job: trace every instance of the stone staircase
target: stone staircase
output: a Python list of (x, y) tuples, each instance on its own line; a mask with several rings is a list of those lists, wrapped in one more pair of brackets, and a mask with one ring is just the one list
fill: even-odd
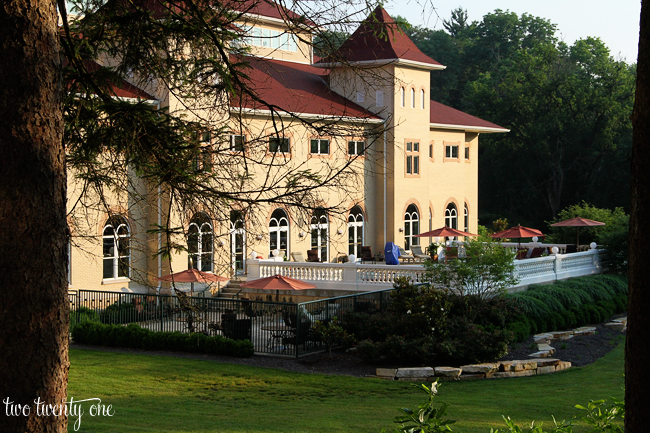
[(224, 299), (236, 299), (239, 294), (239, 297), (244, 296), (239, 282), (231, 279), (227, 286), (221, 288), (217, 297)]

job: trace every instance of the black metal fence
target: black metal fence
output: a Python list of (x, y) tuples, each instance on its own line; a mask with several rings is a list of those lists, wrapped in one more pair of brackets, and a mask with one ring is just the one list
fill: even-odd
[(326, 299), (299, 304), (239, 299), (183, 297), (161, 295), (82, 290), (69, 294), (71, 317), (71, 326), (82, 321), (94, 321), (109, 324), (121, 324), (136, 323), (145, 328), (155, 331), (201, 332), (210, 335), (220, 335), (233, 339), (248, 339), (253, 343), (255, 353), (297, 357), (325, 350), (325, 345), (314, 330), (316, 321), (329, 322), (335, 317), (348, 312), (368, 312), (384, 310), (390, 301), (390, 289), (379, 291)]

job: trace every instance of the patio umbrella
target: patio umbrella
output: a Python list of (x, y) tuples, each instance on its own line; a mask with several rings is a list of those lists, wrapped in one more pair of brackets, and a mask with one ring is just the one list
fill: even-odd
[(519, 226), (509, 228), (509, 229), (491, 235), (492, 238), (519, 238), (519, 247), (521, 243), (521, 238), (538, 237), (544, 236), (540, 230), (529, 228), (518, 225)]
[(191, 283), (191, 294), (193, 293), (194, 283), (224, 282), (229, 280), (229, 278), (220, 276), (210, 273), (200, 271), (196, 269), (189, 269), (184, 271), (178, 272), (157, 279), (160, 281), (168, 281), (176, 283)]
[(438, 229), (419, 234), (413, 237), (456, 237), (461, 236), (465, 237), (472, 236), (477, 236), (473, 234), (448, 227), (443, 227)]
[(570, 219), (553, 224), (550, 226), (557, 227), (576, 227), (576, 245), (579, 246), (579, 227), (588, 227), (603, 226), (607, 224), (605, 223), (596, 221), (580, 217), (576, 217)]
[(276, 290), (276, 299), (279, 299), (279, 290), (300, 290), (315, 289), (316, 285), (296, 279), (277, 274), (277, 275), (272, 276), (245, 282), (239, 286), (243, 288), (248, 288), (268, 290)]

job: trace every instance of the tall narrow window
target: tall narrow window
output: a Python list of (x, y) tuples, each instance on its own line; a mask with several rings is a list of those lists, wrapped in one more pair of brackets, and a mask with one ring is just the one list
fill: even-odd
[(419, 175), (419, 142), (414, 142), (408, 141), (405, 146), (406, 166), (406, 175)]
[(351, 210), (348, 219), (348, 254), (353, 254), (358, 257), (360, 257), (361, 251), (361, 247), (364, 241), (364, 220), (362, 211), (359, 206), (354, 206)]
[(205, 272), (213, 272), (213, 227), (209, 217), (205, 213), (201, 212), (193, 216), (188, 227), (188, 237), (187, 241), (188, 255), (188, 269), (196, 269)]
[(421, 109), (425, 109), (425, 92), (422, 88), (420, 92), (421, 100)]
[(127, 278), (130, 277), (130, 229), (127, 221), (123, 216), (117, 215), (113, 215), (108, 220), (103, 231), (103, 279)]
[(457, 209), (455, 204), (454, 203), (450, 203), (447, 207), (445, 211), (445, 226), (452, 228), (457, 229)]
[(409, 250), (412, 245), (419, 245), (419, 238), (415, 237), (414, 236), (420, 233), (419, 226), (419, 212), (418, 207), (411, 203), (408, 207), (405, 213), (404, 220), (404, 234), (405, 232), (404, 249)]
[(231, 262), (231, 266), (234, 274), (239, 275), (244, 273), (245, 267), (245, 249), (246, 235), (244, 225), (244, 216), (241, 211), (234, 210), (230, 212), (230, 240)]
[(315, 211), (315, 212), (311, 219), (310, 227), (311, 229), (311, 250), (318, 250), (318, 259), (326, 263), (328, 261), (329, 227), (328, 217), (324, 209), (320, 208)]
[(465, 147), (464, 150), (464, 156), (466, 160), (469, 160), (470, 158), (470, 147)]
[(288, 250), (289, 242), (288, 244), (289, 224), (287, 213), (282, 209), (277, 209), (272, 213), (270, 223), (269, 221), (270, 252), (276, 249), (281, 250), (285, 252), (285, 257), (289, 257), (290, 252)]
[(400, 90), (400, 94), (401, 106), (404, 107), (405, 107), (405, 91), (404, 87), (401, 87)]
[(383, 91), (378, 91), (380, 90), (376, 91), (376, 98), (375, 96), (376, 102), (376, 106), (379, 107), (383, 107), (384, 105), (384, 95)]
[(464, 203), (464, 230), (465, 232), (469, 232), (469, 215), (467, 203)]

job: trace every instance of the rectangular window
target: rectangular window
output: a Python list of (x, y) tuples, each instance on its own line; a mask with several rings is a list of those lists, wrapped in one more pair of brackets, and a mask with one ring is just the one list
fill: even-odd
[(311, 139), (310, 153), (313, 154), (329, 154), (329, 140), (327, 139)]
[(348, 141), (348, 154), (351, 155), (364, 155), (365, 151), (365, 141)]
[(431, 143), (429, 146), (429, 158), (433, 158), (433, 146)]
[(406, 142), (406, 175), (419, 175), (419, 142)]
[(446, 148), (446, 158), (458, 158), (458, 146), (456, 145), (447, 145)]
[(383, 107), (384, 105), (384, 95), (383, 91), (376, 91), (376, 106), (379, 107)]
[(273, 137), (269, 139), (269, 151), (272, 153), (289, 153), (289, 138), (279, 137)]
[(230, 138), (230, 150), (237, 152), (243, 152), (245, 148), (245, 136), (241, 135), (231, 135)]
[(356, 102), (361, 103), (361, 102), (365, 102), (365, 92), (357, 92), (356, 98)]
[(465, 147), (464, 149), (465, 155), (465, 159), (468, 160), (470, 159), (470, 149), (469, 147)]

